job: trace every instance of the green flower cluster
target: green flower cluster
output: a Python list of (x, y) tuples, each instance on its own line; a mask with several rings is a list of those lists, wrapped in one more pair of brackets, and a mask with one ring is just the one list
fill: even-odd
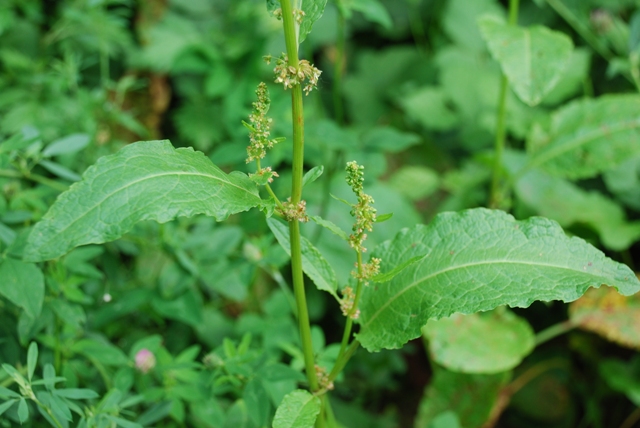
[(352, 248), (361, 253), (367, 251), (363, 244), (367, 237), (366, 232), (371, 232), (373, 224), (376, 220), (376, 214), (377, 210), (371, 206), (374, 202), (374, 199), (363, 191), (364, 173), (364, 166), (358, 165), (356, 161), (347, 162), (346, 170), (347, 174), (346, 181), (356, 195), (358, 200), (357, 204), (352, 205), (351, 214), (356, 220), (352, 228), (353, 233), (349, 236), (349, 242)]
[(250, 144), (247, 148), (247, 156), (246, 163), (264, 158), (266, 154), (266, 150), (272, 148), (280, 139), (270, 139), (270, 129), (272, 120), (266, 116), (270, 106), (269, 92), (265, 83), (261, 82), (256, 89), (257, 101), (252, 104), (253, 108), (252, 112), (249, 116), (249, 123), (243, 122), (250, 132)]

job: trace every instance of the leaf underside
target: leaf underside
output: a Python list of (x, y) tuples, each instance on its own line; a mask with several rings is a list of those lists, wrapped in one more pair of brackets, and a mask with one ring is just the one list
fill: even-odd
[(398, 348), (408, 341), (420, 336), (420, 329), (431, 319), (439, 319), (457, 312), (467, 314), (490, 310), (498, 306), (526, 307), (536, 300), (549, 301), (553, 300), (572, 301), (578, 298), (590, 287), (605, 284), (613, 286), (626, 296), (640, 290), (640, 282), (628, 267), (608, 259), (603, 253), (579, 238), (568, 238), (556, 222), (538, 217), (519, 222), (504, 212), (485, 209), (473, 209), (455, 213), (443, 213), (437, 216), (429, 226), (420, 225), (402, 231), (393, 239), (378, 246), (372, 255), (382, 259), (381, 271), (385, 272), (411, 258), (422, 256), (422, 260), (412, 263), (389, 282), (369, 285), (362, 293), (359, 341), (369, 351)]
[(247, 210), (258, 205), (260, 200), (256, 186), (243, 173), (226, 174), (216, 166), (202, 153), (189, 148), (174, 149), (169, 140), (136, 142), (127, 146), (115, 154), (104, 157), (86, 171), (81, 182), (75, 183), (69, 190), (62, 194), (32, 231), (25, 252), (25, 261), (39, 261), (52, 259), (63, 255), (76, 246), (94, 243), (104, 243), (118, 238), (128, 231), (137, 223), (144, 220), (168, 221), (178, 216), (209, 215), (220, 221), (235, 213)]

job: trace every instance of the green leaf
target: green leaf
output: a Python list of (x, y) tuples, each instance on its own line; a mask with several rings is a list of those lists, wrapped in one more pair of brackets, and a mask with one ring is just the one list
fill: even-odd
[(44, 298), (45, 285), (43, 273), (34, 263), (26, 263), (10, 258), (6, 258), (0, 261), (0, 294), (16, 305), (24, 309), (26, 313), (30, 318), (34, 319), (38, 317), (41, 311)]
[(126, 420), (122, 418), (110, 415), (106, 415), (106, 417), (118, 426), (124, 428), (143, 428), (143, 425), (130, 421)]
[(640, 406), (640, 383), (639, 379), (640, 371), (640, 358), (636, 355), (629, 361), (624, 361), (616, 359), (606, 359), (599, 364), (599, 372), (602, 377), (613, 390), (620, 392), (626, 395), (636, 406)]
[(304, 187), (307, 183), (316, 181), (323, 173), (324, 171), (324, 167), (322, 166), (315, 166), (304, 174), (302, 181), (302, 186)]
[(74, 182), (80, 181), (81, 177), (77, 174), (69, 169), (57, 163), (51, 161), (45, 160), (41, 160), (39, 165), (43, 167), (50, 172), (63, 179)]
[(624, 161), (615, 168), (604, 173), (603, 178), (608, 190), (617, 196), (615, 197), (635, 210), (640, 211), (640, 156)]
[(449, 371), (437, 365), (434, 365), (434, 375), (420, 403), (415, 428), (428, 428), (443, 412), (452, 411), (457, 415), (460, 421), (460, 427), (480, 427), (486, 422), (492, 409), (496, 403), (501, 390), (509, 381), (512, 373), (508, 372), (493, 374), (466, 374)]
[(266, 426), (270, 415), (271, 409), (269, 396), (262, 383), (261, 379), (255, 377), (249, 381), (244, 388), (242, 396), (248, 407), (253, 410), (248, 414), (257, 427)]
[(376, 218), (376, 223), (381, 223), (391, 219), (393, 217), (393, 213), (385, 213), (387, 214), (377, 215)]
[(417, 144), (421, 141), (420, 137), (416, 134), (400, 131), (392, 127), (374, 127), (363, 134), (362, 139), (365, 150), (370, 150), (393, 153), (398, 153), (408, 148)]
[(379, 24), (387, 30), (392, 28), (393, 22), (389, 14), (383, 5), (377, 0), (343, 0), (337, 3), (346, 19), (350, 19), (352, 10), (355, 11), (361, 12), (367, 20)]
[(0, 404), (0, 415), (1, 415), (5, 412), (19, 400), (17, 400), (13, 399)]
[(587, 225), (597, 232), (604, 246), (617, 251), (624, 250), (640, 238), (640, 222), (627, 222), (625, 210), (615, 202), (597, 191), (587, 191), (563, 178), (550, 176), (538, 170), (530, 170), (521, 177), (515, 184), (515, 191), (519, 199), (538, 214), (554, 220), (564, 227), (579, 224)]
[(451, 105), (451, 100), (449, 100), (443, 88), (432, 86), (425, 86), (419, 89), (412, 88), (402, 95), (398, 101), (406, 113), (409, 118), (430, 130), (439, 131), (447, 131), (459, 125), (459, 118)]
[(312, 428), (319, 413), (321, 408), (320, 399), (306, 391), (302, 390), (295, 390), (285, 396), (282, 402), (277, 408), (273, 422), (273, 428)]
[(72, 399), (90, 399), (99, 398), (99, 395), (94, 391), (90, 389), (74, 388), (69, 388), (65, 389), (58, 389), (54, 391), (54, 394), (61, 397)]
[(27, 403), (25, 399), (23, 398), (22, 397), (19, 401), (18, 407), (17, 411), (18, 419), (21, 424), (27, 421), (29, 415), (29, 411)]
[(581, 296), (589, 287), (607, 284), (616, 287), (622, 294), (629, 295), (640, 290), (640, 282), (628, 267), (608, 259), (603, 253), (577, 237), (568, 238), (558, 224), (548, 219), (534, 217), (525, 221), (518, 221), (504, 212), (479, 208), (455, 213), (440, 213), (429, 226), (420, 225), (402, 231), (393, 239), (378, 246), (372, 255), (381, 258), (381, 271), (384, 272), (416, 256), (423, 256), (421, 260), (410, 265), (389, 282), (364, 288), (361, 299), (361, 328), (358, 339), (368, 351), (398, 348), (408, 341), (419, 336), (421, 327), (429, 320), (446, 317), (456, 312), (467, 314), (489, 310), (499, 306), (526, 307), (536, 300), (548, 301), (553, 300), (572, 301)]
[(29, 381), (31, 381), (36, 367), (38, 356), (38, 348), (37, 343), (31, 342), (28, 349), (27, 360), (28, 373), (27, 373)]
[(165, 300), (158, 296), (151, 301), (152, 307), (161, 315), (166, 318), (178, 320), (194, 327), (197, 327), (202, 320), (201, 309), (202, 304), (196, 295), (191, 289), (178, 297), (174, 297), (170, 300)]
[(467, 315), (457, 314), (438, 320), (429, 320), (422, 330), (423, 334), (428, 340), (428, 346), (432, 359), (451, 371), (467, 373), (489, 374), (503, 372), (515, 368), (534, 348), (535, 342), (533, 330), (527, 322), (504, 308), (501, 310)]
[(73, 184), (67, 192), (63, 193), (39, 223), (34, 227), (25, 250), (25, 261), (40, 261), (59, 257), (74, 247), (91, 243), (101, 243), (116, 239), (128, 231), (138, 222), (144, 220), (168, 221), (178, 216), (209, 215), (220, 221), (235, 213), (247, 210), (260, 204), (256, 186), (242, 173), (225, 174), (201, 153), (188, 148), (174, 149), (168, 140), (135, 143), (127, 146), (114, 155), (104, 157), (86, 171), (81, 182)]
[(512, 88), (522, 101), (532, 106), (538, 104), (557, 84), (570, 60), (573, 48), (573, 44), (570, 38), (562, 33), (554, 31), (542, 26), (537, 26), (526, 28), (506, 24), (493, 16), (483, 16), (478, 21), (478, 25), (493, 57), (499, 62), (503, 72), (507, 77)]
[(8, 364), (4, 363), (1, 366), (7, 374), (21, 387), (25, 388), (28, 383), (26, 379), (12, 366)]
[[(302, 265), (303, 270), (315, 284), (318, 289), (328, 292), (338, 300), (338, 297), (336, 292), (338, 285), (335, 272), (331, 266), (317, 249), (311, 243), (308, 239), (301, 237)], [(281, 222), (272, 218), (267, 218), (267, 224), (280, 244), (290, 257), (291, 254), (289, 232), (288, 227)]]
[(299, 37), (298, 38), (298, 44), (303, 42), (310, 31), (313, 25), (322, 15), (326, 6), (327, 0), (302, 0), (301, 9), (305, 14), (300, 25)]
[(419, 166), (408, 165), (400, 168), (389, 178), (389, 185), (399, 192), (413, 201), (416, 201), (429, 196), (438, 190), (440, 184), (438, 174), (430, 168)]
[(317, 224), (327, 229), (339, 237), (346, 241), (349, 239), (348, 234), (345, 232), (338, 226), (332, 222), (324, 219), (318, 216), (311, 216), (310, 218)]
[(83, 339), (74, 343), (71, 349), (72, 352), (82, 354), (88, 358), (99, 362), (108, 366), (126, 366), (129, 364), (129, 360), (122, 350), (107, 342), (101, 342), (95, 339)]
[(572, 179), (587, 178), (616, 167), (628, 159), (640, 156), (640, 118), (637, 113), (640, 109), (640, 96), (631, 94), (624, 95), (608, 95), (593, 99), (583, 99), (567, 104), (553, 113), (549, 126), (534, 125), (527, 141), (527, 150), (531, 158), (528, 168), (541, 167), (551, 174)]
[(57, 156), (57, 155), (76, 152), (81, 150), (89, 144), (90, 140), (90, 136), (87, 134), (73, 134), (54, 141), (45, 148), (42, 153), (45, 157)]
[(7, 398), (19, 398), (20, 396), (21, 395), (17, 393), (4, 387), (0, 386), (0, 398), (6, 399)]

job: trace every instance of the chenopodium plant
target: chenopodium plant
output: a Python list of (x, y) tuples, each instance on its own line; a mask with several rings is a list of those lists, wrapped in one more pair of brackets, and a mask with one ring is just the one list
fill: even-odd
[[(607, 284), (627, 296), (640, 290), (640, 282), (629, 268), (608, 258), (602, 252), (577, 237), (567, 237), (557, 222), (539, 217), (518, 221), (503, 211), (480, 208), (439, 214), (429, 225), (417, 225), (401, 230), (394, 238), (376, 247), (365, 263), (365, 236), (384, 216), (376, 217), (373, 201), (363, 190), (363, 167), (354, 162), (347, 163), (347, 181), (358, 201), (350, 207), (356, 222), (350, 235), (323, 218), (310, 217), (342, 239), (355, 251), (356, 266), (350, 286), (343, 287), (340, 298), (334, 270), (310, 241), (301, 236), (300, 224), (309, 220), (302, 197), (303, 183), (319, 177), (319, 169), (303, 172), (304, 148), (303, 93), (314, 89), (320, 72), (308, 62), (298, 58), (298, 47), (324, 9), (326, 0), (309, 1), (294, 6), (290, 0), (270, 1), (268, 5), (283, 21), (287, 52), (276, 60), (276, 81), (292, 94), (293, 155), (291, 196), (281, 202), (268, 185), (278, 174), (260, 164), (266, 150), (279, 141), (270, 137), (267, 86), (260, 83), (250, 122), (245, 124), (251, 135), (247, 162), (256, 161), (256, 173), (250, 176), (237, 172), (226, 174), (201, 153), (189, 148), (174, 148), (168, 140), (137, 142), (101, 159), (84, 173), (83, 178), (60, 197), (33, 229), (27, 241), (22, 264), (27, 265), (58, 258), (76, 246), (115, 240), (143, 220), (166, 222), (178, 216), (208, 215), (220, 221), (235, 213), (257, 208), (264, 212), (271, 231), (291, 256), (292, 278), (307, 384), (285, 395), (273, 418), (274, 427), (338, 426), (326, 396), (336, 378), (360, 345), (369, 352), (398, 348), (418, 336), (427, 322), (459, 313), (471, 314), (503, 306), (526, 307), (536, 300), (574, 301), (589, 288)], [(320, 289), (334, 296), (346, 318), (343, 336), (333, 367), (318, 366), (313, 346), (305, 292), (304, 273)]]

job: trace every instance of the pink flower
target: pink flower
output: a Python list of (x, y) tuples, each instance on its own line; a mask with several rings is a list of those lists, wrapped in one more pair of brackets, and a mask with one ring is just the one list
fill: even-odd
[(154, 355), (150, 350), (146, 349), (142, 349), (138, 351), (135, 357), (135, 365), (137, 369), (146, 374), (152, 369), (153, 369), (156, 363), (156, 359)]

